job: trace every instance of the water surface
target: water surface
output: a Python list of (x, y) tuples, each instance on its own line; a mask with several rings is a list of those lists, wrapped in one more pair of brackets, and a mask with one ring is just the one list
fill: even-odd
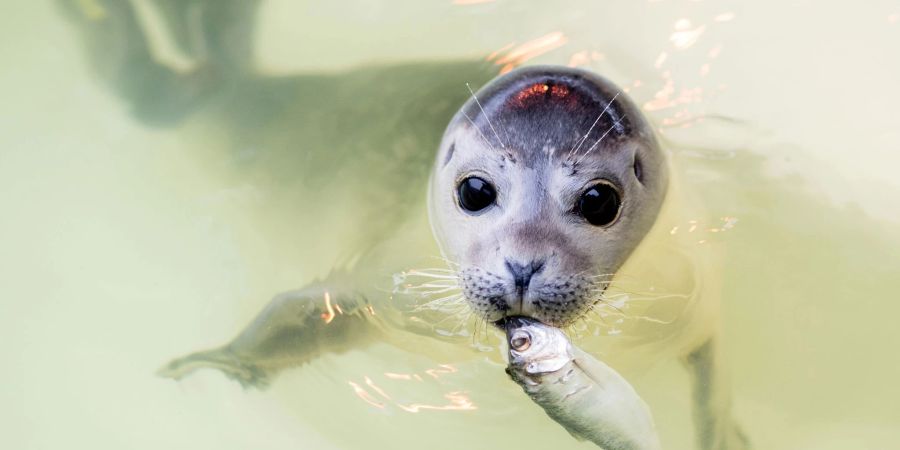
[[(394, 218), (364, 215), (378, 195), (358, 196), (377, 181), (329, 184), (338, 171), (364, 171), (366, 145), (394, 145), (408, 172), (390, 182), (421, 182), (429, 153), (417, 146), (440, 137), (442, 110), (450, 111), (493, 71), (524, 63), (571, 64), (599, 71), (626, 88), (661, 130), (681, 179), (702, 198), (705, 213), (674, 229), (722, 252), (722, 329), (737, 417), (758, 449), (889, 449), (899, 440), (900, 403), (896, 293), (900, 291), (898, 133), (900, 6), (887, 0), (836, 6), (819, 2), (635, 1), (573, 2), (564, 7), (498, 0), (485, 2), (351, 1), (319, 5), (270, 0), (258, 12), (252, 74), (243, 74), (190, 114), (180, 117), (178, 105), (144, 111), (127, 102), (86, 54), (84, 37), (54, 4), (37, 3), (12, 7), (2, 18), (2, 88), (0, 269), (3, 372), (0, 379), (5, 448), (422, 448), (586, 448), (549, 420), (505, 377), (490, 336), (481, 336), (482, 354), (463, 344), (431, 342), (414, 355), (384, 344), (329, 357), (282, 375), (267, 391), (246, 390), (210, 370), (177, 383), (154, 376), (155, 368), (173, 356), (228, 341), (274, 294), (327, 274), (362, 230), (395, 225)], [(667, 358), (630, 375), (653, 409), (666, 449), (692, 449), (687, 376), (676, 360)], [(150, 2), (138, 2), (158, 60), (186, 71), (197, 62), (163, 30)], [(410, 252), (436, 257), (422, 209), (403, 219)], [(334, 128), (317, 128), (300, 120), (308, 107), (290, 98), (329, 100), (315, 107), (335, 112)], [(386, 93), (391, 77), (407, 77), (426, 61), (433, 65), (424, 84)], [(372, 105), (381, 98), (408, 105), (407, 113), (393, 115)], [(293, 145), (321, 150), (264, 157), (266, 149)], [(295, 97), (281, 97), (285, 83), (306, 76)], [(334, 204), (320, 204), (311, 192), (327, 186)], [(335, 135), (344, 137), (333, 153), (323, 152)], [(357, 111), (343, 94), (363, 98)], [(409, 208), (421, 208), (421, 198), (408, 198)]]

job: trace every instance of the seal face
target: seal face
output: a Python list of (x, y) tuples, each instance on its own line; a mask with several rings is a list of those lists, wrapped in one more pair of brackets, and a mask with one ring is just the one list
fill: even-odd
[(431, 180), (429, 209), (433, 230), (445, 256), (455, 263), (463, 293), (472, 308), (490, 322), (517, 315), (528, 316), (553, 326), (566, 326), (590, 310), (601, 297), (605, 287), (652, 226), (665, 195), (668, 179), (665, 159), (650, 127), (636, 106), (614, 84), (590, 72), (568, 68), (536, 66), (516, 70), (498, 78), (473, 95), (450, 122), (440, 146)]

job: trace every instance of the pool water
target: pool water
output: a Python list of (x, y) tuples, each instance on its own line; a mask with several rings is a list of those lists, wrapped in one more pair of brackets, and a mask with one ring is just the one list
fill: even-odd
[[(702, 269), (721, 291), (718, 313), (736, 417), (757, 449), (887, 449), (900, 442), (900, 360), (897, 355), (900, 279), (900, 156), (900, 117), (894, 112), (900, 97), (900, 5), (890, 0), (840, 5), (809, 1), (577, 1), (561, 5), (503, 0), (259, 2), (249, 61), (218, 48), (181, 44), (165, 20), (166, 2), (134, 1), (140, 19), (115, 32), (147, 35), (154, 59), (179, 74), (201, 73), (202, 60), (226, 52), (224, 71), (191, 79), (181, 96), (167, 96), (137, 70), (120, 72), (123, 45), (93, 40), (85, 28), (113, 17), (102, 1), (76, 1), (12, 6), (3, 16), (2, 127), (0, 134), (0, 291), (0, 350), (5, 362), (0, 378), (2, 448), (478, 448), (588, 448), (546, 417), (505, 375), (497, 334), (455, 318), (434, 332), (463, 332), (460, 338), (414, 342), (415, 350), (380, 343), (320, 359), (280, 374), (268, 389), (246, 389), (215, 371), (201, 371), (177, 383), (154, 374), (170, 358), (227, 342), (278, 292), (297, 288), (354, 259), (357, 247), (386, 229), (399, 229), (386, 247), (404, 251), (381, 258), (385, 281), (411, 260), (425, 267), (440, 267), (439, 252), (429, 235), (423, 193), (409, 186), (424, 186), (431, 155), (448, 116), (469, 96), (465, 83), (478, 87), (496, 73), (523, 64), (562, 64), (594, 69), (622, 86), (657, 126), (683, 190), (695, 196), (659, 234), (682, 242), (681, 252), (717, 255), (715, 267)], [(666, 449), (693, 449), (688, 375), (672, 352), (630, 354), (616, 347), (616, 322), (594, 317), (569, 331), (578, 345), (616, 363), (651, 406)], [(396, 171), (376, 171), (393, 160), (366, 157), (375, 147), (399, 161)], [(234, 34), (251, 33), (234, 19)]]

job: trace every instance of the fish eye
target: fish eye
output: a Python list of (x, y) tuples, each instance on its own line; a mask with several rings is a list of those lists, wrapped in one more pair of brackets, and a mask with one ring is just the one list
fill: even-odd
[(580, 215), (591, 224), (597, 226), (605, 226), (610, 224), (615, 221), (618, 216), (621, 205), (621, 200), (618, 191), (609, 182), (601, 181), (596, 183), (584, 191), (576, 202), (575, 209), (575, 213)]
[(510, 338), (510, 345), (513, 350), (521, 352), (526, 350), (530, 347), (531, 343), (531, 336), (524, 332), (517, 332)]
[(462, 180), (457, 187), (457, 193), (459, 204), (464, 210), (474, 213), (485, 209), (494, 204), (496, 197), (496, 190), (489, 182), (476, 176), (471, 176)]

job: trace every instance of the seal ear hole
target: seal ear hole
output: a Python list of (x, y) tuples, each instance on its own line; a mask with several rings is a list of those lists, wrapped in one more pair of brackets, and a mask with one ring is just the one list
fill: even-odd
[(447, 151), (443, 162), (443, 166), (445, 166), (449, 163), (453, 156), (455, 151), (455, 142), (452, 142), (449, 147)]
[(635, 176), (640, 183), (643, 184), (643, 175), (641, 161), (636, 153), (634, 157), (633, 169)]

